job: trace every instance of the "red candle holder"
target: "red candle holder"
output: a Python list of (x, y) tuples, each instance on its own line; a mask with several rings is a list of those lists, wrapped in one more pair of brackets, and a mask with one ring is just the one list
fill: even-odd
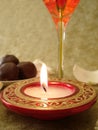
[(40, 87), (39, 79), (37, 78), (33, 78), (33, 79), (21, 81), (10, 85), (4, 89), (1, 93), (1, 100), (5, 107), (6, 107), (12, 111), (27, 116), (31, 116), (35, 118), (47, 120), (58, 119), (75, 114), (76, 114), (88, 109), (96, 102), (97, 98), (94, 88), (84, 83), (81, 83), (77, 81), (69, 81), (54, 79), (50, 79), (49, 82), (49, 87), (54, 87), (58, 89), (58, 87), (62, 87), (60, 88), (65, 90), (64, 91), (68, 90), (70, 92), (67, 96), (66, 94), (62, 96), (61, 97), (62, 93), (59, 97), (57, 96), (51, 98), (51, 96), (47, 97), (46, 96), (42, 98), (36, 93), (35, 97), (33, 94), (33, 96), (26, 92), (26, 90), (27, 90), (34, 87)]

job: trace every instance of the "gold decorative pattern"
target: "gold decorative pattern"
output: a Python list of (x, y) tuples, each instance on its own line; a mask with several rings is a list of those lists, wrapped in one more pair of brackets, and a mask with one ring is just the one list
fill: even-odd
[(18, 82), (10, 85), (6, 88), (5, 89), (2, 94), (3, 99), (10, 104), (14, 105), (15, 106), (29, 109), (42, 110), (60, 110), (74, 108), (84, 105), (88, 103), (96, 98), (96, 93), (93, 87), (90, 86), (84, 83), (81, 83), (77, 81), (73, 81), (69, 80), (69, 82), (67, 79), (67, 81), (63, 79), (64, 80), (60, 80), (55, 78), (55, 79), (53, 78), (49, 79), (49, 81), (66, 82), (64, 83), (71, 84), (76, 87), (79, 91), (76, 93), (68, 97), (61, 98), (57, 98), (45, 100), (44, 99), (42, 100), (37, 98), (31, 97), (30, 97), (26, 95), (21, 92), (21, 88), (28, 84), (36, 82), (40, 81), (39, 80), (38, 78), (33, 78), (33, 79), (21, 81), (22, 82)]

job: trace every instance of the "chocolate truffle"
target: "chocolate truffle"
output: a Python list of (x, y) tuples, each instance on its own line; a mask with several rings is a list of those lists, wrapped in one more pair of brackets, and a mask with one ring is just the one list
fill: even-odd
[(29, 62), (20, 62), (17, 66), (19, 69), (19, 78), (21, 79), (25, 79), (35, 77), (37, 73), (37, 70), (34, 64), (33, 63), (28, 61)]
[(20, 63), (19, 62), (18, 58), (16, 56), (12, 55), (6, 55), (0, 59), (0, 65), (4, 64), (2, 63), (12, 62), (16, 64)]
[(16, 64), (15, 64), (11, 62), (7, 62), (9, 63), (5, 63), (0, 66), (0, 80), (4, 81), (11, 80), (17, 80), (18, 78), (19, 70)]

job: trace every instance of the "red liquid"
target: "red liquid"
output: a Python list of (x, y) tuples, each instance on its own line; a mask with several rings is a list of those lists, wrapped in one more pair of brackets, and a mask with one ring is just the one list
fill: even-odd
[(60, 10), (62, 10), (62, 22), (63, 20), (65, 27), (68, 22), (71, 16), (79, 2), (79, 0), (43, 0), (50, 13), (51, 14), (54, 21), (56, 25), (57, 25), (60, 20), (59, 14), (60, 16), (59, 11)]
[(56, 4), (59, 11), (59, 9), (63, 10), (65, 7), (67, 0), (56, 0)]

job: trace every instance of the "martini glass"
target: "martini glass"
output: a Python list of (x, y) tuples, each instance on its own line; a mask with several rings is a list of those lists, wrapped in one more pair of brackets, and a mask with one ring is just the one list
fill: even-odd
[(65, 41), (65, 31), (68, 21), (69, 23), (70, 18), (77, 6), (79, 2), (79, 0), (43, 0), (43, 1), (51, 15), (56, 27), (56, 29), (58, 33), (58, 42), (59, 40), (58, 45), (58, 76), (59, 78), (63, 78), (64, 73), (63, 68), (63, 45)]

